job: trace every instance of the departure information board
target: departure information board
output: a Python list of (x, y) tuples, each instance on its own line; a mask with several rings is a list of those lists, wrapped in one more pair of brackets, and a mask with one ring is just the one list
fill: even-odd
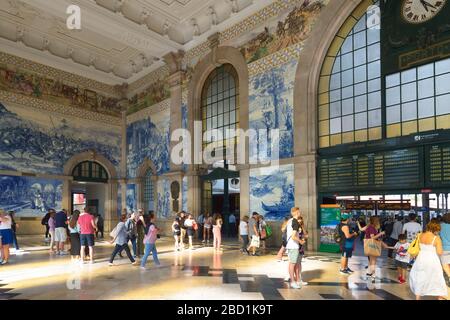
[(421, 177), (422, 159), (419, 148), (406, 149), (348, 156), (333, 158), (322, 158), (319, 163), (319, 187), (321, 192), (330, 192), (350, 190), (359, 190), (393, 188), (416, 188), (421, 186)]
[(450, 144), (441, 144), (439, 145), (434, 145), (430, 146), (428, 152), (429, 156), (428, 161), (427, 181), (429, 185), (437, 187), (442, 186), (446, 186), (450, 185)]

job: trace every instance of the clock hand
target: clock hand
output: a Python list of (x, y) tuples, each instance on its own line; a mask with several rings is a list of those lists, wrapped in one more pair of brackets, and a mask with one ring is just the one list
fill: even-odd
[(428, 13), (428, 10), (429, 12), (428, 7), (435, 9), (436, 9), (436, 7), (427, 1), (425, 0), (420, 0), (422, 4)]

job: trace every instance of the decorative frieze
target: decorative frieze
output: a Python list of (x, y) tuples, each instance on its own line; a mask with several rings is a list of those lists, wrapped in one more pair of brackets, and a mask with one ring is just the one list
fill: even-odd
[(73, 116), (84, 119), (91, 120), (99, 122), (113, 125), (120, 126), (121, 122), (120, 118), (115, 117), (102, 114), (64, 105), (53, 103), (46, 100), (38, 99), (23, 95), (9, 92), (8, 91), (0, 90), (0, 101), (6, 103), (12, 103), (26, 106), (35, 108), (41, 110), (58, 113), (64, 115)]
[(161, 102), (146, 108), (127, 116), (127, 124), (129, 124), (148, 117), (152, 115), (160, 112), (167, 109), (170, 109), (171, 100), (170, 98)]

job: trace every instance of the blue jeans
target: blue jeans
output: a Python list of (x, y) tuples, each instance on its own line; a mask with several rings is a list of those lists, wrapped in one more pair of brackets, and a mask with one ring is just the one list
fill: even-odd
[(160, 263), (158, 259), (156, 246), (153, 242), (153, 244), (147, 244), (149, 243), (145, 244), (145, 252), (143, 258), (141, 262), (141, 267), (144, 267), (150, 254), (151, 251), (153, 255), (154, 264), (155, 263), (156, 265), (160, 265)]

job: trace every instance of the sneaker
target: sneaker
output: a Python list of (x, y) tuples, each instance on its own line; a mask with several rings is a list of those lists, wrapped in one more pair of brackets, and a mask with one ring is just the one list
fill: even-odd
[(300, 281), (299, 285), (300, 284), (302, 286), (307, 286), (308, 284), (308, 282)]
[(134, 266), (138, 263), (135, 261), (131, 263), (133, 266)]
[(339, 270), (340, 274), (345, 275), (351, 275), (349, 274), (351, 273), (346, 270), (340, 270), (342, 269)]
[(354, 273), (354, 271), (347, 267), (346, 271), (350, 273)]
[(146, 267), (144, 266), (140, 266), (140, 269), (144, 271), (146, 270)]
[(96, 262), (94, 260), (90, 260), (89, 263), (90, 264), (94, 264)]
[(290, 282), (290, 276), (288, 276), (284, 278), (284, 282)]
[(8, 264), (8, 261), (3, 261), (2, 260), (1, 265), (5, 265)]
[(111, 267), (115, 265), (112, 263), (107, 264)]
[(294, 282), (293, 284), (291, 281), (290, 286), (290, 288), (295, 289), (301, 289), (301, 285), (297, 283)]

